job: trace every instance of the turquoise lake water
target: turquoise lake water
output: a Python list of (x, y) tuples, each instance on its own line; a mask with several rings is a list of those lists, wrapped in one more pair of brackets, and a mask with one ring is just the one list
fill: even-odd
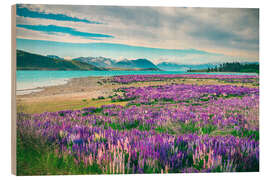
[[(71, 78), (86, 77), (90, 76), (94, 77), (101, 76), (105, 76), (128, 75), (137, 75), (142, 74), (140, 75), (151, 74), (209, 74), (207, 73), (189, 73), (181, 71), (26, 71), (18, 70), (20, 71), (16, 71), (16, 86), (17, 94), (25, 94), (33, 92), (42, 90), (42, 87), (64, 84)], [(210, 74), (217, 74), (238, 75), (257, 75), (254, 73), (224, 73), (219, 72)]]

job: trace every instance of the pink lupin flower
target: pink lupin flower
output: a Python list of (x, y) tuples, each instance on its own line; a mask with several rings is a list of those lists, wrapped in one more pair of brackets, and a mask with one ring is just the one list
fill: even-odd
[(168, 173), (168, 165), (166, 163), (165, 168), (165, 173)]
[(128, 138), (125, 138), (124, 147), (124, 149), (127, 153), (128, 151), (128, 142), (129, 144)]
[(98, 161), (96, 162), (100, 165), (101, 165), (102, 157), (103, 153), (101, 148), (99, 149), (98, 150), (98, 157), (97, 155)]
[(122, 173), (125, 174), (125, 165), (126, 164), (122, 163)]
[(88, 161), (86, 157), (85, 157), (84, 156), (83, 161), (85, 165), (86, 167), (88, 163)]
[(207, 167), (210, 168), (212, 167), (213, 163), (213, 151), (214, 150), (210, 149), (208, 155), (208, 160)]
[(195, 154), (193, 154), (193, 162), (195, 166), (196, 163)]
[(112, 163), (114, 162), (110, 161), (109, 164), (109, 168), (111, 174), (112, 172)]
[(92, 165), (93, 161), (91, 153), (88, 159), (89, 161), (89, 165)]
[(112, 165), (113, 173), (114, 175), (115, 173), (115, 160), (114, 160)]

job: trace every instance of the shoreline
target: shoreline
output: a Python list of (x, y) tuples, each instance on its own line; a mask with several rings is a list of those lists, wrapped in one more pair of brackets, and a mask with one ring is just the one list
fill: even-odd
[[(116, 104), (124, 106), (127, 102), (112, 102), (109, 97), (114, 94), (114, 89), (117, 89), (121, 87), (136, 87), (151, 86), (164, 85), (176, 83), (183, 84), (195, 84), (200, 85), (209, 84), (207, 85), (225, 84), (216, 79), (173, 79), (165, 81), (160, 81), (138, 82), (127, 84), (121, 84), (110, 82), (103, 83), (103, 80), (107, 80), (113, 77), (109, 76), (90, 76), (88, 77), (78, 77), (69, 79), (65, 84), (43, 87), (42, 90), (38, 89), (32, 89), (32, 91), (35, 90), (35, 92), (31, 92), (30, 94), (16, 95), (17, 112), (25, 112), (30, 114), (48, 112), (54, 112), (62, 110), (76, 110), (81, 109), (85, 107), (99, 107), (102, 105)], [(225, 83), (228, 84), (243, 86), (243, 83)], [(253, 84), (246, 84), (245, 86), (249, 87), (253, 87)], [(102, 96), (104, 98), (97, 98)]]
[[(83, 78), (109, 78), (115, 76), (119, 76), (117, 75), (108, 75), (102, 76), (103, 75), (93, 76), (89, 75), (91, 76), (74, 77), (55, 79), (49, 80), (49, 79), (43, 82), (27, 82), (19, 81), (17, 78), (16, 84), (17, 88), (16, 89), (16, 95), (22, 96), (23, 95), (32, 94), (38, 92), (40, 92), (46, 90), (46, 88), (51, 87), (68, 84), (72, 79)], [(180, 73), (178, 74), (223, 74), (228, 75), (226, 74), (245, 75), (252, 75), (259, 76), (259, 74), (255, 73), (235, 72), (185, 72), (179, 71)], [(18, 89), (18, 86), (23, 86), (19, 88), (21, 89)], [(33, 84), (37, 83), (38, 84), (34, 85)], [(33, 87), (31, 87), (32, 84)], [(176, 71), (171, 71), (174, 72)], [(133, 74), (136, 75), (138, 74)]]
[[(31, 87), (29, 88), (16, 89), (16, 95), (19, 96), (29, 95), (33, 95), (33, 93), (35, 93), (40, 92), (45, 90), (45, 91), (52, 88), (58, 88), (56, 87), (61, 86), (65, 87), (65, 85), (66, 85), (77, 79), (88, 78), (99, 78), (97, 79), (104, 78), (109, 78), (105, 76), (90, 76), (86, 77), (78, 77), (68, 78), (58, 79), (52, 80), (55, 82), (50, 81), (50, 83), (49, 84), (45, 82), (39, 84), (42, 84), (32, 88)], [(22, 92), (24, 91), (29, 91), (22, 94), (18, 94), (18, 92)]]
[[(42, 98), (54, 96), (65, 96), (69, 95), (70, 97), (74, 97), (97, 98), (98, 96), (102, 96), (111, 95), (113, 89), (121, 86), (123, 85), (111, 83), (102, 83), (102, 81), (106, 79), (107, 80), (113, 77), (114, 76), (88, 76), (86, 77), (80, 77), (66, 78), (62, 80), (64, 82), (59, 83), (40, 86), (34, 88), (22, 89), (16, 89), (16, 97), (18, 99)], [(24, 91), (30, 91), (29, 93), (19, 94), (17, 92), (22, 92)], [(215, 72), (209, 72), (209, 74), (215, 74)]]
[(110, 77), (82, 77), (80, 78), (71, 78), (66, 84), (44, 87), (42, 91), (37, 92), (33, 92), (29, 94), (20, 95), (16, 95), (17, 112), (26, 112), (31, 114), (34, 113), (40, 113), (48, 111), (48, 112), (57, 111), (65, 109), (67, 110), (72, 109), (80, 109), (83, 107), (98, 106), (102, 104), (108, 104), (112, 102), (107, 99), (101, 101), (97, 101), (93, 100), (100, 96), (107, 97), (113, 93), (113, 88), (117, 87), (110, 84), (101, 85), (97, 82)]
[(82, 77), (65, 79), (65, 82), (60, 84), (47, 85), (34, 88), (24, 89), (20, 89), (16, 90), (16, 92), (25, 91), (34, 91), (41, 90), (41, 91), (29, 93), (30, 94), (15, 95), (19, 98), (21, 98), (42, 97), (54, 95), (63, 95), (73, 93), (86, 92), (95, 90), (98, 86), (98, 81), (109, 78), (109, 77), (98, 76), (94, 77), (92, 76), (88, 76), (90, 77)]

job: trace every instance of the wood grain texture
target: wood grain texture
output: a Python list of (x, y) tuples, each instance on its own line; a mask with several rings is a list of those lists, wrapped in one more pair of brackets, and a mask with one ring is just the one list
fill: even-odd
[(12, 174), (16, 175), (16, 5), (12, 5), (11, 10), (11, 43), (11, 68), (11, 87), (11, 109), (11, 152), (11, 170)]

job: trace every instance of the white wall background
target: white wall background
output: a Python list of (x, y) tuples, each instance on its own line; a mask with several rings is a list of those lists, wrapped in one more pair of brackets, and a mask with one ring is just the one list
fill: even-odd
[(18, 3), (29, 3), (64, 4), (111, 5), (121, 5), (154, 6), (168, 6), (191, 7), (235, 7), (256, 8), (260, 8), (260, 66), (261, 70), (260, 77), (260, 143), (260, 164), (261, 162), (260, 173), (233, 173), (197, 174), (180, 174), (158, 175), (115, 175), (109, 176), (105, 175), (93, 176), (61, 176), (25, 177), (20, 177), (22, 179), (42, 179), (46, 178), (57, 179), (71, 179), (77, 178), (84, 179), (108, 179), (112, 180), (145, 178), (160, 179), (205, 179), (209, 180), (214, 179), (239, 179), (245, 178), (245, 180), (252, 179), (260, 179), (270, 177), (270, 149), (269, 145), (270, 139), (270, 120), (269, 116), (270, 108), (270, 100), (269, 96), (270, 92), (270, 63), (270, 57), (268, 52), (270, 51), (269, 39), (270, 25), (269, 21), (270, 15), (270, 8), (267, 1), (261, 0), (218, 0), (168, 0), (164, 1), (160, 0), (146, 0), (139, 2), (135, 0), (61, 0), (48, 0), (44, 1), (40, 0), (6, 0), (1, 2), (0, 9), (1, 16), (0, 33), (1, 36), (0, 41), (1, 45), (0, 52), (0, 79), (0, 97), (0, 153), (0, 179), (15, 179), (19, 177), (11, 175), (11, 5)]

